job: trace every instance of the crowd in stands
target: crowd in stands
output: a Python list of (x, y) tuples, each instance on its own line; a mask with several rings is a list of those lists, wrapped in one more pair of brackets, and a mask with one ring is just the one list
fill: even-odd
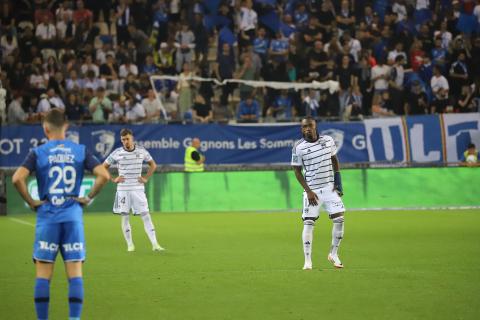
[[(233, 119), (246, 122), (267, 121), (287, 121), (306, 115), (347, 121), (368, 117), (455, 112), (478, 112), (480, 103), (480, 0), (225, 0), (221, 1), (183, 0), (52, 0), (0, 0), (1, 86), (7, 90), (6, 120), (12, 124), (39, 122), (43, 114), (52, 108), (63, 108), (71, 121), (101, 123), (141, 123), (179, 120), (206, 123), (221, 119)], [(291, 82), (338, 81), (341, 89), (334, 93), (327, 90), (280, 90), (267, 87), (252, 87), (242, 83), (221, 85), (206, 81), (190, 81), (189, 76), (208, 78)], [(151, 81), (151, 75), (179, 75), (178, 81), (167, 79)]]

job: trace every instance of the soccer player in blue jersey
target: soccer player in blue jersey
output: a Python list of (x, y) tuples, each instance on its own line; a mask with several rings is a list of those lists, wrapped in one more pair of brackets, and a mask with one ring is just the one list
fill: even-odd
[[(37, 212), (37, 217), (33, 258), (36, 268), (36, 280), (34, 294), (35, 307), (38, 319), (48, 319), (49, 293), (50, 282), (53, 272), (56, 255), (60, 251), (64, 261), (69, 284), (69, 320), (80, 319), (83, 302), (83, 289), (82, 264), (85, 259), (85, 248), (82, 206), (89, 204), (109, 179), (109, 173), (93, 155), (87, 151), (85, 147), (65, 139), (65, 133), (68, 126), (64, 113), (57, 109), (53, 109), (46, 116), (43, 122), (43, 129), (49, 141), (42, 145), (31, 150), (24, 162), (16, 171), (13, 176), (12, 181), (17, 190), (30, 207)], [(86, 197), (78, 198), (85, 169), (92, 171), (96, 178), (94, 185)], [(26, 181), (31, 172), (35, 172), (38, 185), (39, 200), (34, 200), (28, 192)]]

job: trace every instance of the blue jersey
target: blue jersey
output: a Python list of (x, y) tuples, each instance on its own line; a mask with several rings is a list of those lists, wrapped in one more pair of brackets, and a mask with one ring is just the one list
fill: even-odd
[(100, 163), (92, 154), (87, 151), (84, 145), (77, 144), (68, 140), (52, 140), (43, 145), (32, 149), (22, 165), (31, 172), (35, 171), (38, 188), (39, 199), (47, 202), (37, 209), (37, 224), (44, 222), (59, 222), (82, 221), (82, 212), (80, 204), (72, 198), (79, 196), (85, 168), (91, 171)]

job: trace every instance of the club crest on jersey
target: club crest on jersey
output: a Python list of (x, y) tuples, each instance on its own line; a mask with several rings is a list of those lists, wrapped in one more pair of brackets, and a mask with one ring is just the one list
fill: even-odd
[(91, 136), (92, 138), (92, 145), (93, 145), (96, 152), (103, 158), (107, 157), (107, 156), (112, 150), (114, 146), (115, 142), (115, 136), (114, 132), (106, 130), (96, 130), (98, 131), (93, 131)]
[[(321, 135), (327, 135), (332, 137), (334, 141), (338, 152), (342, 148), (344, 139), (344, 132), (340, 130), (336, 129), (328, 129), (321, 132)], [(324, 147), (323, 143), (322, 146), (323, 147)]]

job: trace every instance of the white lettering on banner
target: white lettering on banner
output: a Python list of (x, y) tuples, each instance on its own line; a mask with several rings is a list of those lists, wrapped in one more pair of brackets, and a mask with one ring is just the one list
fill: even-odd
[(43, 144), (49, 141), (48, 140), (47, 138), (38, 139), (36, 138), (31, 138), (30, 141), (31, 146), (33, 146), (30, 148), (34, 148), (36, 147), (40, 144)]
[(268, 140), (265, 138), (261, 138), (259, 142), (260, 142), (260, 148), (263, 149), (267, 149), (286, 148), (292, 148), (294, 145), (296, 141), (291, 139), (287, 140)]
[(424, 128), (423, 124), (416, 123), (418, 124), (414, 124), (410, 130), (410, 141), (412, 153), (411, 157), (412, 161), (419, 162), (433, 162), (440, 161), (441, 157), (441, 151), (429, 151), (428, 154), (425, 154)]
[[(367, 148), (369, 157), (369, 161), (390, 161), (394, 160), (403, 162), (406, 161), (406, 150), (404, 133), (402, 121), (401, 117), (393, 117), (395, 118), (381, 119), (368, 119), (364, 121), (367, 140)], [(379, 137), (372, 135), (380, 133), (381, 140), (372, 141)], [(400, 152), (399, 147), (401, 147), (401, 154), (395, 154), (395, 147)], [(393, 132), (397, 133), (395, 142), (391, 132)], [(381, 150), (383, 154), (375, 154), (375, 150)]]
[(13, 152), (16, 154), (20, 154), (21, 146), (24, 140), (21, 138), (15, 138), (13, 139), (1, 139), (0, 142), (0, 154), (4, 155), (8, 155), (12, 153)]
[(366, 148), (365, 136), (363, 135), (357, 135), (352, 138), (352, 145), (355, 149), (360, 150), (362, 150)]
[(257, 147), (256, 141), (244, 141), (240, 138), (238, 138), (237, 141), (238, 149), (243, 150), (245, 150), (256, 149)]
[(476, 113), (469, 114), (444, 114), (443, 117), (444, 130), (445, 134), (446, 153), (446, 158), (447, 162), (456, 162), (460, 161), (461, 155), (465, 150), (468, 143), (472, 142), (478, 147), (480, 144), (480, 114)]
[(60, 246), (54, 243), (49, 243), (45, 241), (39, 241), (40, 248), (38, 249), (43, 250), (45, 250), (55, 252), (58, 250), (59, 247)]
[(180, 142), (171, 138), (165, 139), (167, 138), (162, 138), (159, 140), (139, 140), (136, 142), (138, 145), (143, 147), (147, 149), (179, 149), (180, 147)]

